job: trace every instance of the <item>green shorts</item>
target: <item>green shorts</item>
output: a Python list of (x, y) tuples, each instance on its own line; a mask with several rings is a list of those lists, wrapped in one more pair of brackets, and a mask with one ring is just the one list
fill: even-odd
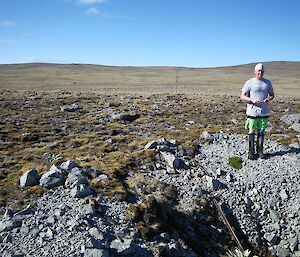
[(245, 125), (245, 129), (247, 129), (252, 130), (250, 131), (257, 130), (266, 129), (268, 126), (268, 118), (254, 118), (256, 119), (247, 118)]

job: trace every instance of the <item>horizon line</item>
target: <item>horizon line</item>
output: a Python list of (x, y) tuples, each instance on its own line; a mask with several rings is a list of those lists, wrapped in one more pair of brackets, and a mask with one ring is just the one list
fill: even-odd
[(62, 62), (26, 62), (6, 63), (0, 63), (0, 65), (27, 65), (25, 64), (32, 65), (83, 65), (100, 66), (120, 68), (122, 67), (133, 68), (174, 68), (201, 69), (220, 68), (233, 67), (242, 66), (253, 65), (259, 62), (267, 64), (268, 63), (280, 63), (285, 62), (296, 63), (300, 63), (300, 61), (291, 61), (277, 60), (275, 61), (262, 61), (246, 63), (232, 65), (216, 66), (201, 67), (187, 66), (183, 66), (163, 65), (115, 65), (105, 64), (85, 63), (80, 63), (72, 62), (68, 63)]

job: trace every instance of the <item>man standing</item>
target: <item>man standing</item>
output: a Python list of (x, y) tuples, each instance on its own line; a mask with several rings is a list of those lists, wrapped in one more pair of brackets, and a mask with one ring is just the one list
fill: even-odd
[(269, 115), (269, 102), (275, 97), (271, 81), (263, 78), (264, 72), (264, 65), (260, 63), (255, 65), (254, 70), (255, 77), (246, 81), (241, 91), (240, 99), (247, 101), (247, 108), (246, 112), (247, 118), (245, 128), (249, 130), (248, 137), (249, 135), (249, 149), (248, 158), (252, 161), (255, 157), (255, 152), (254, 147), (255, 135), (257, 131), (257, 137), (256, 146), (258, 157), (263, 159), (265, 157), (263, 153), (264, 134), (266, 129)]

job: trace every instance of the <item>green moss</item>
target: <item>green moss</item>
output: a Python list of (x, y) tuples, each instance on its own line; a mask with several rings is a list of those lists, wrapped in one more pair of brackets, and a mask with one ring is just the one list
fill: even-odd
[(20, 209), (23, 209), (27, 207), (27, 206), (36, 207), (37, 206), (37, 202), (33, 201), (29, 201), (31, 202), (25, 202), (21, 205)]
[(229, 157), (228, 160), (228, 164), (232, 167), (236, 169), (241, 169), (242, 167), (242, 162), (241, 158), (240, 158), (236, 156), (231, 156), (233, 157)]

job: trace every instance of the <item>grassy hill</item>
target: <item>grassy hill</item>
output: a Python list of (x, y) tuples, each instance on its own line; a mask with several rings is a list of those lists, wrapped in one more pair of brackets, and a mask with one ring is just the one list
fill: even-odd
[[(197, 95), (208, 95), (217, 94), (238, 95), (241, 87), (245, 81), (253, 76), (253, 68), (254, 64), (249, 64), (227, 67), (205, 68), (167, 67), (149, 67), (111, 66), (80, 64), (57, 64), (35, 63), (30, 63), (26, 64), (4, 64), (0, 65), (0, 89), (36, 90), (41, 91), (55, 90), (88, 91), (95, 91), (99, 93), (117, 93), (147, 95), (152, 94), (163, 93)], [(279, 96), (296, 97), (300, 95), (300, 62), (285, 62), (280, 61), (265, 63), (266, 67), (265, 77), (272, 81), (277, 95)]]

